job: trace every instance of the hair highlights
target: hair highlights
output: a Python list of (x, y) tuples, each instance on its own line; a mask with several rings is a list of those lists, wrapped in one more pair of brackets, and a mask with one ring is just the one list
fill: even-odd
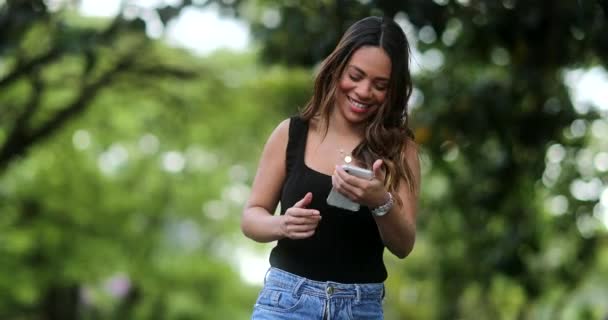
[(410, 189), (416, 192), (412, 172), (406, 161), (406, 148), (416, 145), (407, 142), (414, 137), (408, 126), (408, 116), (407, 104), (412, 91), (412, 84), (409, 66), (410, 49), (405, 34), (399, 25), (390, 18), (368, 17), (354, 23), (345, 33), (334, 50), (323, 62), (315, 80), (313, 96), (301, 112), (301, 117), (306, 120), (317, 118), (322, 119), (327, 129), (331, 112), (334, 107), (337, 87), (341, 77), (354, 52), (364, 46), (380, 47), (386, 52), (391, 61), (391, 71), (386, 100), (369, 120), (366, 126), (364, 140), (353, 150), (353, 157), (370, 167), (376, 159), (383, 159), (387, 175), (386, 184), (389, 191), (394, 193), (399, 189), (399, 180), (404, 179)]

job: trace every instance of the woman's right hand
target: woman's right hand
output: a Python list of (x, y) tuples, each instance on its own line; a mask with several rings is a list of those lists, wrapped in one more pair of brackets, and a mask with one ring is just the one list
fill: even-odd
[(307, 206), (312, 202), (312, 193), (308, 192), (301, 200), (294, 204), (291, 208), (287, 209), (280, 222), (280, 228), (283, 236), (290, 239), (302, 239), (310, 237), (314, 234), (317, 226), (321, 218), (319, 211), (314, 209), (308, 209)]

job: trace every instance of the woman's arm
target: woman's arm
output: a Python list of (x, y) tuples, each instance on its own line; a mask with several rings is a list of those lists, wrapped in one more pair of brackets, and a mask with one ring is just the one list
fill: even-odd
[(241, 223), (242, 232), (248, 237), (259, 242), (269, 242), (286, 237), (294, 239), (310, 237), (314, 232), (320, 217), (319, 211), (305, 208), (312, 199), (312, 192), (308, 194), (291, 208), (286, 211), (285, 215), (273, 215), (279, 201), (282, 188), (286, 174), (286, 166), (285, 162), (290, 120), (283, 120), (273, 132), (269, 138), (264, 148), (253, 184), (250, 196), (243, 211)]
[[(404, 181), (400, 181), (400, 186), (398, 194), (392, 196), (399, 197), (401, 201), (401, 206), (395, 200), (395, 204), (388, 213), (380, 217), (374, 216), (376, 223), (385, 246), (396, 256), (402, 259), (409, 255), (414, 246), (416, 234), (416, 219), (418, 196), (420, 185), (420, 167), (417, 149), (413, 143), (407, 148), (406, 161), (413, 175), (412, 188)], [(375, 206), (376, 207), (384, 203), (384, 201)]]
[[(381, 217), (374, 216), (381, 237), (386, 247), (397, 257), (404, 258), (412, 251), (415, 242), (416, 226), (416, 216), (418, 192), (420, 185), (420, 167), (417, 149), (415, 143), (410, 141), (406, 151), (406, 161), (413, 175), (413, 189), (404, 180), (400, 181), (399, 193), (393, 195), (401, 200), (401, 205), (396, 201), (390, 211)], [(383, 183), (384, 179), (384, 174), (381, 169), (383, 160), (378, 160), (373, 164), (374, 178), (370, 180), (361, 179), (350, 175), (338, 166), (333, 177), (333, 185), (342, 193), (351, 199), (371, 208), (379, 207), (388, 200), (388, 193)]]

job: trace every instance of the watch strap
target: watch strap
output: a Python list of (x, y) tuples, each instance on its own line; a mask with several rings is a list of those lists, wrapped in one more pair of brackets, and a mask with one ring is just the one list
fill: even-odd
[(394, 200), (392, 195), (389, 191), (387, 193), (389, 197), (387, 201), (383, 204), (377, 207), (370, 210), (372, 214), (379, 217), (379, 216), (383, 216), (391, 210), (394, 204)]

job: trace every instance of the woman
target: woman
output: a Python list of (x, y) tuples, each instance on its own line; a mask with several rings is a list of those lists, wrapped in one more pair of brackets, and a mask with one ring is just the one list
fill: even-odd
[[(316, 79), (313, 96), (300, 115), (283, 121), (270, 136), (264, 148), (250, 196), (243, 213), (241, 227), (246, 236), (258, 242), (278, 241), (270, 256), (271, 267), (266, 275), (265, 284), (254, 307), (252, 319), (379, 319), (383, 317), (382, 302), (387, 274), (382, 258), (385, 247), (399, 258), (405, 258), (412, 250), (415, 238), (415, 221), (420, 172), (416, 145), (407, 124), (407, 104), (412, 88), (409, 66), (409, 46), (402, 30), (394, 21), (386, 18), (368, 17), (357, 22), (348, 29), (333, 52), (326, 58)], [(357, 165), (371, 169), (374, 176), (370, 181), (346, 173), (336, 160), (347, 154), (351, 155)], [(328, 205), (326, 199), (332, 188), (361, 205), (359, 211), (353, 212)], [(279, 201), (281, 205), (280, 215), (273, 215)]]

